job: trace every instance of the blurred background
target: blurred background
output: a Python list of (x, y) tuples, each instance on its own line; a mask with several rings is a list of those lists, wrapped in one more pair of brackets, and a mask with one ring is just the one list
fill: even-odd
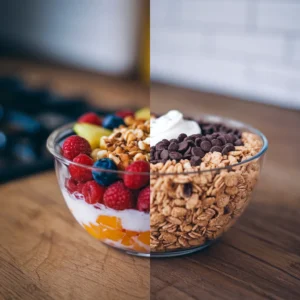
[(76, 0), (53, 0), (49, 1), (33, 0), (22, 1), (16, 0), (0, 0), (0, 183), (53, 167), (52, 159), (45, 147), (46, 139), (50, 132), (61, 125), (74, 121), (84, 112), (94, 111), (101, 115), (123, 108), (134, 109), (149, 105), (149, 74), (150, 70), (149, 53), (149, 0), (92, 0), (88, 1)]
[(151, 0), (151, 81), (169, 83), (215, 93), (235, 96), (241, 99), (258, 101), (290, 108), (300, 109), (300, 88), (299, 84), (300, 76), (300, 1), (293, 0)]

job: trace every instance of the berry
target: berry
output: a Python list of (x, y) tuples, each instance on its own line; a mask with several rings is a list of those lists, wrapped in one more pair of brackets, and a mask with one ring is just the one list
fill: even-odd
[(139, 196), (138, 194), (137, 208), (139, 211), (148, 212), (150, 211), (150, 188), (148, 185), (147, 187), (140, 191)]
[(72, 135), (65, 140), (62, 147), (62, 155), (66, 158), (70, 160), (74, 160), (73, 159), (80, 154), (84, 154), (89, 155), (91, 154), (91, 149), (90, 145), (87, 140), (81, 137), (76, 135)]
[(93, 166), (96, 168), (104, 169), (103, 170), (93, 170), (92, 173), (94, 180), (99, 184), (104, 186), (108, 186), (116, 181), (118, 177), (117, 173), (113, 172), (108, 172), (111, 170), (116, 171), (117, 167), (113, 160), (112, 160), (108, 158), (104, 158), (95, 162)]
[(82, 193), (82, 189), (84, 185), (84, 183), (78, 182), (71, 178), (67, 178), (65, 181), (65, 186), (69, 192), (69, 193), (74, 194), (72, 193), (77, 192)]
[(127, 174), (129, 173), (124, 174), (123, 178), (125, 186), (131, 189), (139, 189), (148, 184), (149, 180), (149, 175), (145, 174), (135, 174), (138, 173), (149, 173), (150, 171), (150, 167), (148, 162), (144, 161), (135, 161), (135, 162), (128, 166), (125, 171), (128, 172), (135, 172), (132, 174)]
[(110, 129), (118, 128), (120, 125), (124, 125), (125, 124), (123, 119), (120, 117), (113, 115), (107, 115), (103, 120), (102, 126), (105, 128)]
[[(72, 164), (70, 164), (69, 167), (69, 171), (72, 178), (73, 179), (79, 182), (85, 182), (90, 180), (93, 178), (92, 175), (92, 171), (88, 168), (79, 166)], [(90, 157), (85, 154), (80, 154), (74, 158), (73, 161), (73, 162), (89, 166), (91, 166), (93, 165), (93, 161)]]
[(82, 189), (82, 193), (84, 196), (86, 202), (90, 204), (103, 203), (103, 196), (106, 188), (98, 184), (93, 180), (85, 183)]
[(119, 110), (121, 111), (117, 111), (115, 114), (115, 115), (124, 119), (125, 117), (130, 116), (134, 117), (134, 113), (132, 111), (128, 110)]
[(110, 208), (117, 210), (123, 210), (133, 208), (134, 204), (134, 197), (132, 191), (125, 187), (124, 183), (122, 181), (118, 181), (108, 187), (104, 194), (103, 200), (105, 205)]
[(96, 125), (101, 126), (102, 121), (101, 119), (96, 113), (92, 112), (89, 112), (84, 114), (76, 121), (79, 123), (87, 123)]

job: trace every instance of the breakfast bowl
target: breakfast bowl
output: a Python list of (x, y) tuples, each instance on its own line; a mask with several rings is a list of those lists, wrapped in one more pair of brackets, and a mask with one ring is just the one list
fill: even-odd
[[(125, 159), (121, 163), (117, 154), (103, 157), (104, 150), (92, 147), (93, 141), (87, 136), (89, 143), (78, 135), (80, 128), (88, 124), (72, 123), (59, 128), (50, 135), (47, 141), (47, 147), (54, 157), (55, 161), (55, 169), (60, 189), (67, 206), (78, 223), (92, 236), (98, 240), (110, 246), (138, 256), (149, 256), (150, 250), (150, 228), (149, 201), (150, 194), (149, 183), (149, 162), (141, 160), (133, 161), (129, 167), (125, 167)], [(66, 151), (68, 145), (70, 151), (75, 151), (72, 143), (76, 143), (79, 139), (78, 150), (80, 154), (73, 158)], [(128, 171), (132, 165), (145, 166), (147, 171)], [(120, 133), (112, 133), (111, 136), (116, 136), (120, 139)], [(85, 146), (88, 150), (88, 155), (85, 155)]]
[(150, 184), (151, 191), (150, 206), (150, 226), (151, 230), (150, 241), (151, 257), (168, 257), (188, 254), (205, 248), (220, 238), (241, 216), (248, 205), (262, 169), (264, 159), (268, 146), (268, 142), (265, 136), (258, 130), (246, 124), (229, 119), (210, 115), (203, 115), (197, 123), (202, 129), (201, 134), (194, 134), (189, 136), (184, 133), (170, 140), (164, 139), (151, 147)]

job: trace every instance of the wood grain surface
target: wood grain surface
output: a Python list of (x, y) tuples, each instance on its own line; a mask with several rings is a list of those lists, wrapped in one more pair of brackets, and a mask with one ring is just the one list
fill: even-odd
[[(0, 186), (0, 299), (11, 300), (76, 300), (101, 299), (106, 300), (149, 299), (150, 279), (150, 263), (149, 259), (136, 258), (106, 246), (89, 236), (74, 219), (65, 204), (57, 183), (54, 170)], [(28, 82), (33, 85), (41, 85), (46, 84), (56, 91), (67, 95), (84, 94), (92, 101), (106, 108), (114, 108), (122, 106), (141, 107), (149, 104), (149, 89), (133, 81), (110, 78), (93, 74), (20, 61), (0, 61), (0, 73), (21, 75)]]
[(269, 149), (261, 178), (256, 191), (250, 204), (245, 213), (233, 228), (227, 232), (219, 242), (204, 251), (188, 256), (180, 258), (151, 260), (151, 277), (150, 282), (151, 298), (160, 300), (169, 299), (199, 299), (203, 300), (218, 299), (255, 299), (300, 299), (300, 143), (300, 112), (286, 110), (270, 106), (177, 88), (152, 84), (151, 93), (151, 109), (159, 114), (170, 109), (178, 109), (196, 118), (200, 113), (216, 114), (237, 119), (251, 124), (261, 130), (269, 140)]

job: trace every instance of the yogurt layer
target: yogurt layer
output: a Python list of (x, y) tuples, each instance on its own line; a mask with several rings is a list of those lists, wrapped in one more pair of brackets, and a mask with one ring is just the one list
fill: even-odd
[(176, 139), (181, 133), (185, 133), (186, 135), (199, 134), (201, 133), (201, 129), (197, 122), (190, 120), (184, 120), (182, 113), (176, 110), (172, 110), (165, 114), (160, 117), (155, 119), (151, 119), (150, 124), (150, 146), (155, 146), (159, 142), (164, 139)]
[[(84, 199), (82, 195), (78, 194), (75, 196), (75, 194), (71, 195), (64, 189), (62, 189), (62, 192), (68, 207), (71, 211), (77, 221), (83, 226), (83, 224), (87, 225), (92, 224), (96, 224), (96, 220), (100, 215), (113, 216), (121, 219), (123, 229), (139, 232), (144, 232), (150, 230), (150, 219), (149, 214), (135, 210), (131, 209), (120, 211), (114, 210), (107, 207), (101, 204), (96, 204), (96, 208), (92, 205), (87, 204)], [(77, 197), (80, 199), (75, 198)]]

